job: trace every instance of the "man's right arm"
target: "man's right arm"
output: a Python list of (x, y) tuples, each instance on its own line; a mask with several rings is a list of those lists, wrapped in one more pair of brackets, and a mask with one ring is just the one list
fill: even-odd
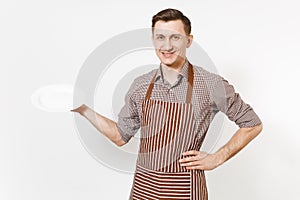
[(71, 110), (72, 112), (76, 112), (80, 114), (88, 120), (97, 130), (103, 134), (114, 143), (118, 146), (121, 146), (127, 143), (122, 139), (121, 135), (118, 130), (116, 122), (105, 117), (99, 114), (84, 104), (81, 105), (81, 106), (75, 109)]

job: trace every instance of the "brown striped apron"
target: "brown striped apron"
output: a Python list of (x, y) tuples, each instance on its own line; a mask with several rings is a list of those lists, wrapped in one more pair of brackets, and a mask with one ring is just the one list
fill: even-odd
[(189, 150), (200, 150), (201, 143), (201, 138), (197, 138), (197, 133), (195, 130), (195, 121), (191, 102), (193, 86), (193, 67), (189, 62), (188, 81), (188, 88), (185, 103), (175, 102), (169, 102), (150, 99), (156, 76), (155, 74), (149, 86), (144, 100), (142, 106), (141, 129), (141, 134), (139, 150), (133, 182), (130, 194), (130, 200), (178, 199), (195, 200), (208, 200), (208, 194), (206, 186), (205, 175), (203, 170), (189, 170), (179, 165), (179, 159), (183, 158), (182, 153)]

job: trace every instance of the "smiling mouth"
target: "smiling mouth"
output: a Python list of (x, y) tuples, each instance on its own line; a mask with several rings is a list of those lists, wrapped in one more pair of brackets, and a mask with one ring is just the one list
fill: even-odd
[(162, 55), (167, 58), (168, 58), (174, 55), (176, 53), (174, 52), (162, 52)]

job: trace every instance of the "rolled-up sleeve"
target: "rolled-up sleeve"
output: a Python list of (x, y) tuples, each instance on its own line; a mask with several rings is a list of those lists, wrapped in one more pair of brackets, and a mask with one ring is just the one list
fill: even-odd
[(125, 97), (125, 103), (120, 112), (118, 115), (118, 119), (117, 126), (119, 132), (123, 140), (127, 143), (137, 132), (140, 127), (140, 119), (136, 103), (133, 99), (133, 95), (132, 94), (133, 92), (132, 85)]
[(227, 115), (229, 119), (237, 124), (240, 128), (253, 127), (258, 125), (262, 123), (260, 119), (251, 106), (243, 101), (241, 97), (237, 92), (236, 94), (234, 87), (230, 84), (223, 77), (219, 76), (217, 83), (214, 88), (213, 94), (213, 98), (215, 105), (217, 109)]

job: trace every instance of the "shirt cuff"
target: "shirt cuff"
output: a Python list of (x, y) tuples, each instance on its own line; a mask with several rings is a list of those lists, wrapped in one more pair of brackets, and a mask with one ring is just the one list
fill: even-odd
[(236, 120), (240, 122), (236, 122), (239, 127), (242, 128), (248, 128), (260, 125), (261, 124), (262, 124), (261, 120), (260, 119), (256, 113), (255, 113), (252, 109), (247, 112), (238, 120)]
[(118, 124), (116, 124), (116, 126), (120, 135), (122, 139), (125, 143), (128, 143), (132, 136), (128, 134), (127, 134), (122, 130)]

